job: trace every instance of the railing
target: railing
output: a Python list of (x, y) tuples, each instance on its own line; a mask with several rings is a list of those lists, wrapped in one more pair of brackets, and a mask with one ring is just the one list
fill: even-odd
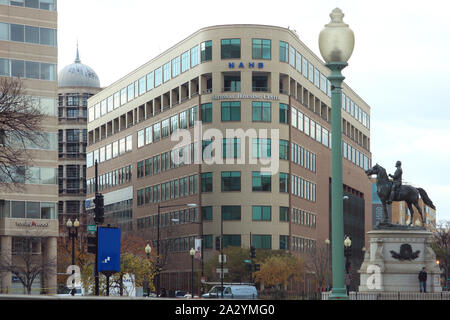
[[(431, 293), (409, 292), (350, 292), (349, 296), (349, 300), (450, 300), (450, 294), (449, 290), (444, 292)], [(328, 300), (330, 292), (322, 292), (322, 300)]]

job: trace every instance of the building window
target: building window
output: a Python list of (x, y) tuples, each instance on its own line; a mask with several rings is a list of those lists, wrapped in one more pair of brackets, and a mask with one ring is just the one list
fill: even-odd
[(181, 71), (182, 73), (188, 70), (190, 66), (190, 60), (189, 51), (185, 51), (181, 56)]
[(287, 235), (280, 235), (280, 250), (289, 250), (289, 236)]
[(280, 171), (279, 176), (279, 180), (280, 178), (279, 185), (280, 192), (283, 192), (288, 193), (289, 191), (289, 174), (287, 173), (281, 173)]
[(241, 206), (222, 206), (221, 208), (221, 212), (222, 218), (224, 221), (231, 220), (241, 220)]
[(205, 221), (212, 221), (213, 219), (213, 207), (211, 206), (203, 206), (201, 209), (202, 215), (202, 219)]
[(172, 79), (180, 74), (180, 57), (175, 57), (177, 58), (172, 59)]
[(289, 207), (286, 207), (280, 206), (279, 213), (279, 220), (285, 222), (289, 222)]
[(159, 69), (154, 70), (154, 87), (157, 87), (161, 85), (162, 81), (162, 67), (157, 68)]
[(201, 62), (209, 61), (212, 60), (212, 41), (210, 40), (211, 41), (202, 42), (200, 46), (201, 58)]
[(283, 160), (289, 160), (289, 141), (280, 139), (279, 144), (279, 158)]
[(240, 92), (241, 90), (241, 81), (240, 74), (238, 75), (224, 75), (224, 86), (223, 91), (226, 92)]
[(232, 59), (234, 58), (239, 59), (240, 57), (240, 50), (241, 46), (240, 39), (222, 39), (221, 42), (221, 59)]
[(269, 83), (269, 77), (267, 74), (259, 72), (253, 72), (252, 75), (252, 91), (261, 92), (265, 92), (269, 91), (268, 85)]
[(271, 173), (269, 172), (265, 172), (255, 171), (253, 172), (252, 173), (252, 191), (271, 191)]
[(212, 122), (212, 103), (206, 103), (201, 105), (201, 121), (207, 123)]
[(225, 192), (228, 191), (241, 191), (241, 172), (239, 171), (223, 171), (221, 174), (221, 191)]
[(252, 220), (255, 221), (271, 221), (271, 206), (252, 206)]
[(213, 180), (212, 182), (213, 177), (211, 172), (207, 172), (209, 173), (202, 173), (201, 176), (201, 191), (204, 192), (212, 192), (213, 190)]
[(234, 101), (230, 102), (226, 101), (221, 103), (221, 120), (224, 121), (240, 121), (241, 119), (241, 108), (240, 101)]
[(271, 40), (265, 39), (252, 39), (252, 58), (255, 59), (261, 59), (270, 60), (271, 58)]
[(223, 247), (225, 248), (229, 246), (233, 246), (240, 247), (241, 245), (241, 235), (223, 235)]
[(199, 47), (198, 45), (192, 48), (191, 47), (190, 53), (190, 57), (191, 67), (194, 67), (199, 64)]
[(253, 101), (252, 104), (252, 121), (255, 122), (271, 122), (271, 103), (267, 102)]
[(170, 62), (167, 62), (167, 63), (163, 65), (163, 81), (164, 83), (170, 80), (171, 78), (171, 67)]
[(228, 139), (224, 138), (222, 144), (222, 154), (223, 158), (240, 158), (240, 153), (241, 149), (240, 138), (236, 138)]
[(271, 156), (271, 139), (255, 138), (253, 139), (252, 140), (252, 154), (253, 158), (270, 158)]
[(271, 235), (252, 235), (252, 245), (257, 249), (270, 249), (272, 248), (271, 243)]
[(288, 118), (289, 106), (285, 104), (281, 103), (279, 105), (279, 122), (281, 123), (288, 124)]
[(165, 138), (168, 137), (169, 133), (169, 119), (163, 119), (161, 123), (161, 138)]
[(288, 63), (289, 61), (289, 44), (286, 42), (280, 41), (280, 45), (279, 49), (280, 59), (281, 62), (285, 62)]

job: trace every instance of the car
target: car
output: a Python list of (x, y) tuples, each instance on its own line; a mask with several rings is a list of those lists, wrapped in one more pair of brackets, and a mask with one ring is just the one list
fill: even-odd
[(178, 290), (176, 291), (175, 292), (175, 298), (182, 298), (186, 296), (187, 292)]
[[(223, 292), (223, 297), (229, 299), (257, 299), (258, 298), (256, 287), (252, 285), (225, 285)], [(202, 295), (202, 298), (221, 298), (222, 286), (215, 286), (207, 293)]]
[[(72, 293), (72, 289), (67, 288), (69, 287), (65, 287), (55, 296), (59, 296), (63, 297), (65, 296), (69, 297), (72, 296), (71, 291)], [(74, 296), (84, 296), (84, 288), (81, 286), (76, 286), (75, 288), (75, 292)]]

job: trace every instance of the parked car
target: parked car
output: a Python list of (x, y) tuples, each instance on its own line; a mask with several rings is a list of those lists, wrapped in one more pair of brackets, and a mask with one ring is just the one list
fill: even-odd
[[(223, 294), (224, 298), (231, 299), (257, 299), (257, 291), (255, 286), (249, 285), (227, 285), (223, 287)], [(220, 298), (221, 296), (222, 286), (215, 286), (207, 293), (202, 295), (203, 298)]]
[(184, 291), (177, 290), (176, 292), (175, 290), (175, 297), (177, 298), (181, 298), (186, 297), (184, 296), (188, 293)]

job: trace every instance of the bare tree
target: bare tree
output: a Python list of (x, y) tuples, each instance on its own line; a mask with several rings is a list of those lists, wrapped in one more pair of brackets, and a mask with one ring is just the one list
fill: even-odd
[(308, 253), (306, 262), (306, 266), (308, 270), (313, 274), (317, 284), (320, 288), (324, 288), (327, 284), (327, 280), (329, 276), (329, 253), (325, 245), (318, 245), (314, 249)]
[(38, 104), (34, 101), (32, 97), (26, 95), (22, 82), (19, 78), (0, 78), (0, 187), (11, 189), (21, 187), (25, 179), (27, 172), (26, 166), (31, 159), (30, 146), (41, 146), (48, 142), (45, 134), (42, 130), (41, 125), (44, 115), (41, 111)]
[(448, 279), (450, 276), (450, 221), (448, 220), (446, 221), (440, 221), (437, 223), (433, 233), (433, 239), (431, 245), (435, 253), (440, 266), (443, 270), (445, 278), (445, 285), (447, 290), (449, 290), (448, 285)]
[(16, 243), (16, 245), (10, 254), (0, 256), (0, 272), (9, 272), (19, 280), (26, 290), (27, 294), (31, 294), (32, 286), (35, 280), (39, 277), (41, 277), (41, 284), (43, 280), (42, 275), (49, 273), (56, 273), (56, 257), (53, 259), (45, 259), (39, 245), (39, 241), (44, 238), (39, 237), (29, 236), (20, 238), (20, 243)]

